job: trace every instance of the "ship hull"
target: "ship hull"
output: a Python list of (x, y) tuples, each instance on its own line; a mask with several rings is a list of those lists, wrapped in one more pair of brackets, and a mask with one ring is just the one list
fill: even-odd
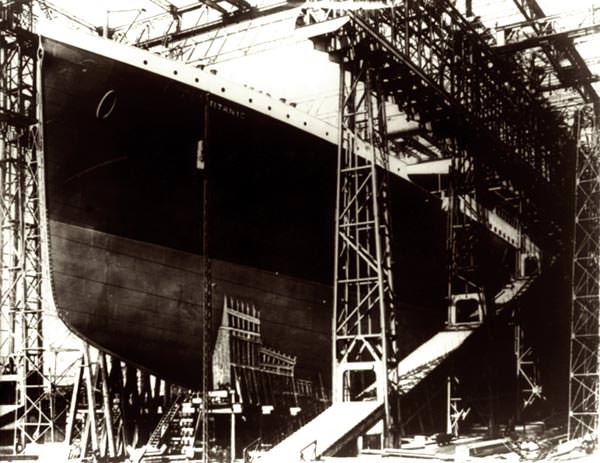
[[(225, 295), (256, 305), (261, 315), (261, 334), (266, 345), (298, 357), (298, 371), (314, 377), (318, 374), (327, 381), (330, 371), (336, 146), (328, 140), (217, 95), (55, 40), (43, 39), (42, 82), (45, 189), (50, 268), (54, 300), (60, 317), (73, 331), (91, 343), (164, 378), (188, 386), (200, 384), (204, 289), (203, 244), (207, 246), (213, 277), (212, 321), (209, 343), (214, 344)], [(444, 318), (445, 265), (444, 248), (445, 217), (438, 201), (407, 181), (393, 175), (391, 180), (394, 241), (394, 274), (402, 329), (402, 349), (408, 352), (441, 325)]]
[[(200, 384), (204, 287), (204, 264), (202, 256), (132, 240), (82, 227), (51, 221), (50, 228), (53, 241), (54, 292), (58, 297), (61, 317), (71, 329), (92, 343), (176, 383), (194, 386)], [(329, 342), (327, 327), (330, 321), (331, 291), (327, 285), (303, 281), (275, 273), (212, 259), (212, 331), (216, 331), (221, 320), (225, 296), (253, 304), (261, 311), (261, 335), (264, 344), (283, 352), (293, 352), (306, 374), (323, 372), (322, 349), (326, 349)], [(311, 342), (296, 342), (301, 339), (311, 339)]]

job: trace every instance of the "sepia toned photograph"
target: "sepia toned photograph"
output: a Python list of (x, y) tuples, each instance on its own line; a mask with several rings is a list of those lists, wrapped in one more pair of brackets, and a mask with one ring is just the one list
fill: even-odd
[(0, 0), (0, 461), (54, 463), (141, 463), (145, 462), (250, 463), (596, 462), (600, 454), (600, 0)]

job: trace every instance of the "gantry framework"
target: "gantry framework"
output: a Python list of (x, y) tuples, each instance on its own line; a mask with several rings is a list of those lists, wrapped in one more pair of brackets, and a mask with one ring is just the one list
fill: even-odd
[[(343, 12), (352, 19), (343, 28), (318, 40), (318, 45), (340, 60), (349, 55), (356, 60), (367, 55), (385, 57), (380, 64), (384, 92), (440, 146), (447, 157), (452, 158), (453, 201), (468, 203), (470, 198), (492, 206), (500, 204), (522, 218), (526, 226), (537, 233), (539, 241), (556, 249), (562, 222), (556, 213), (556, 205), (565, 203), (559, 192), (567, 185), (569, 152), (571, 137), (564, 123), (527, 85), (527, 77), (512, 60), (499, 57), (474, 28), (449, 2), (407, 2), (403, 7), (374, 9), (360, 13)], [(360, 50), (359, 58), (353, 56), (350, 50)], [(339, 11), (331, 10), (329, 17), (339, 15)], [(468, 269), (469, 265), (465, 263), (459, 266)]]
[(0, 5), (0, 186), (1, 265), (2, 271), (0, 304), (1, 314), (0, 318), (3, 375), (14, 375), (16, 387), (14, 446), (21, 449), (28, 443), (53, 438), (54, 428), (48, 399), (49, 382), (44, 373), (43, 355), (44, 347), (42, 324), (42, 270), (38, 176), (36, 98), (36, 70), (37, 38), (32, 34), (33, 20), (31, 1), (2, 1)]
[(481, 232), (481, 224), (486, 224), (486, 217), (479, 199), (481, 191), (481, 177), (474, 153), (459, 145), (458, 140), (454, 138), (447, 141), (444, 148), (445, 155), (451, 159), (448, 186), (448, 195), (449, 203), (447, 219), (447, 238), (446, 247), (449, 259), (448, 278), (448, 314), (447, 321), (451, 325), (469, 320), (456, 319), (456, 308), (461, 299), (473, 299), (478, 305), (478, 311), (479, 318), (470, 321), (481, 322), (485, 304), (484, 283), (476, 278), (479, 270), (476, 254)]
[[(561, 121), (530, 86), (542, 91), (554, 90), (548, 85), (540, 86), (533, 75), (527, 75), (509, 58), (498, 58), (498, 52), (483, 41), (473, 24), (468, 22), (447, 2), (425, 2), (413, 1), (394, 9), (386, 8), (357, 15), (350, 14), (352, 24), (335, 37), (329, 36), (329, 47), (339, 59), (346, 52), (359, 52), (359, 56), (387, 54), (394, 58), (380, 68), (380, 75), (372, 75), (369, 86), (378, 81), (383, 93), (392, 97), (402, 110), (419, 123), (420, 131), (443, 147), (441, 152), (452, 159), (448, 245), (451, 257), (450, 294), (480, 289), (480, 282), (473, 282), (476, 266), (472, 258), (477, 239), (475, 221), (467, 219), (461, 208), (471, 208), (471, 217), (486, 220), (477, 208), (482, 203), (506, 207), (522, 217), (527, 227), (554, 252), (561, 248), (564, 225), (556, 213), (566, 202), (555, 192), (564, 190), (569, 172), (570, 137)], [(200, 2), (187, 10), (164, 1), (157, 1), (165, 10), (168, 28), (154, 36), (139, 36), (134, 42), (146, 47), (170, 45), (174, 51), (187, 39), (220, 27), (229, 21), (246, 19), (261, 13), (244, 2)], [(575, 81), (566, 69), (557, 69), (566, 60), (582, 72), (585, 67), (572, 44), (557, 41), (560, 46), (550, 46), (546, 59), (560, 80), (560, 88), (574, 87), (584, 100), (597, 104), (597, 96), (590, 85), (595, 76), (579, 73)], [(534, 0), (514, 0), (535, 34), (519, 44), (506, 47), (503, 51), (507, 55), (526, 46), (543, 44), (544, 52), (548, 52), (544, 40), (555, 33)], [(181, 28), (183, 14), (201, 10), (220, 13), (220, 18)], [(352, 83), (362, 72), (356, 67), (346, 72), (346, 87), (365, 92), (366, 81)], [(598, 317), (598, 309), (580, 320), (579, 326), (593, 324)], [(386, 131), (379, 123), (374, 110), (370, 133)], [(134, 31), (128, 27), (115, 32), (117, 38)], [(356, 43), (349, 47), (340, 44), (345, 40), (351, 43), (357, 29)], [(363, 40), (370, 45), (364, 50), (355, 45)], [(571, 400), (571, 417), (577, 408), (576, 401)], [(456, 289), (457, 282), (467, 283), (466, 289)], [(376, 95), (372, 107), (381, 106)], [(156, 22), (145, 22), (146, 31)], [(374, 144), (387, 149), (383, 141)], [(345, 110), (349, 119), (351, 112), (348, 105)], [(366, 129), (361, 136), (370, 138)], [(572, 371), (575, 364), (572, 351)], [(573, 340), (576, 328), (574, 317)]]
[[(558, 32), (557, 28), (551, 20), (547, 19), (543, 10), (536, 0), (512, 0), (524, 17), (529, 26), (530, 36), (511, 44), (507, 45), (507, 50), (513, 52), (517, 50), (537, 46), (541, 48), (545, 57), (562, 85), (566, 87), (571, 87), (579, 93), (585, 103), (593, 103), (599, 110), (600, 98), (591, 84), (592, 76), (584, 60), (573, 43), (575, 32)], [(587, 29), (580, 28), (576, 33), (580, 34), (597, 32), (598, 24), (593, 24)]]
[[(500, 57), (482, 38), (468, 21), (448, 2), (408, 2), (403, 7), (372, 10), (359, 14), (346, 12), (352, 19), (348, 26), (322, 40), (319, 45), (340, 58), (347, 50), (347, 44), (364, 38), (365, 52), (388, 54), (390, 63), (381, 68), (386, 93), (411, 118), (441, 146), (450, 145), (452, 157), (463, 155), (465, 150), (474, 157), (480, 176), (474, 179), (479, 190), (510, 192), (510, 196), (524, 199), (522, 208), (514, 201), (506, 204), (517, 215), (522, 215), (531, 231), (538, 229), (538, 239), (548, 244), (556, 239), (561, 220), (557, 216), (556, 205), (565, 202), (557, 192), (566, 185), (570, 137), (567, 128), (558, 115), (551, 111), (541, 98), (527, 88), (527, 77), (513, 61)], [(352, 37), (354, 27), (360, 28), (359, 38)], [(487, 194), (487, 201), (492, 201), (492, 195)]]
[[(389, 156), (386, 134), (385, 100), (378, 71), (379, 62), (366, 59), (340, 63), (340, 120), (338, 154), (335, 252), (334, 271), (333, 374), (333, 402), (357, 400), (363, 390), (376, 381), (376, 399), (384, 404), (385, 423), (384, 436), (389, 438), (393, 427), (389, 374), (396, 362), (396, 320), (394, 308), (391, 244), (391, 230), (388, 187), (386, 179)], [(367, 141), (371, 144), (366, 159), (358, 154), (356, 145), (359, 140)]]
[(598, 443), (600, 428), (599, 418), (600, 408), (600, 368), (599, 364), (600, 344), (600, 136), (597, 115), (592, 107), (588, 105), (579, 110), (576, 117), (578, 140), (575, 194), (576, 201), (575, 212), (572, 289), (570, 373), (568, 434), (570, 438), (587, 438)]
[[(567, 204), (561, 194), (568, 183), (571, 135), (563, 122), (528, 85), (527, 77), (513, 60), (499, 56), (469, 22), (448, 2), (406, 2), (400, 8), (381, 7), (358, 12), (320, 9), (312, 16), (321, 21), (344, 15), (350, 19), (342, 27), (315, 40), (317, 46), (346, 67), (374, 66), (376, 73), (355, 76), (367, 88), (370, 80), (380, 79), (379, 93), (390, 99), (436, 142), (445, 157), (450, 158), (449, 185), (448, 241), (449, 269), (448, 275), (449, 327), (482, 323), (489, 289), (481, 275), (481, 264), (478, 260), (478, 241), (486, 216), (483, 208), (501, 208), (520, 220), (550, 254), (557, 253), (565, 242), (565, 224), (554, 208)], [(477, 317), (473, 320), (459, 320), (456, 316), (457, 303), (471, 297), (477, 305)], [(344, 283), (338, 272), (354, 268), (353, 254), (341, 254), (339, 248), (336, 254), (336, 276)], [(345, 344), (352, 347), (365, 341), (361, 332), (349, 332)], [(358, 319), (369, 316), (368, 308), (356, 304), (350, 314)], [(389, 149), (388, 141), (383, 137), (377, 148)], [(397, 360), (391, 355), (381, 360), (383, 365)], [(334, 328), (342, 327), (337, 308)], [(345, 203), (339, 201), (338, 221)], [(342, 110), (342, 129), (348, 124)], [(349, 295), (335, 297), (346, 303)], [(350, 107), (349, 114), (361, 113), (355, 108)], [(356, 191), (361, 191), (362, 182), (356, 182)], [(340, 172), (345, 173), (346, 164), (340, 164)], [(378, 387), (386, 387), (387, 377)], [(340, 243), (346, 237), (338, 233)], [(341, 366), (334, 362), (334, 371)], [(336, 360), (340, 356), (336, 346)]]
[[(464, 0), (471, 8), (467, 13), (472, 19), (489, 28), (490, 41), (498, 53), (516, 57), (529, 77), (530, 86), (549, 100), (552, 107), (560, 111), (562, 116), (572, 125), (574, 110), (586, 103), (598, 104), (597, 84), (598, 80), (597, 72), (593, 72), (598, 63), (597, 46), (595, 51), (585, 42), (600, 32), (598, 9), (590, 0), (589, 6), (580, 8), (567, 2), (556, 2), (550, 7), (549, 1), (535, 0), (507, 0), (500, 2), (489, 0)], [(542, 7), (549, 8), (546, 12)]]
[(220, 8), (216, 2), (198, 2), (178, 7), (174, 6), (168, 11), (118, 26), (108, 30), (114, 40), (151, 50), (162, 55), (199, 66), (205, 66), (224, 59), (243, 56), (251, 49), (275, 47), (290, 39), (288, 30), (284, 27), (285, 33), (275, 32), (270, 28), (265, 32), (265, 25), (293, 21), (294, 13), (290, 13), (285, 17), (276, 14), (291, 9), (297, 6), (292, 2), (264, 0), (240, 3), (223, 1)]
[(159, 46), (168, 47), (196, 37), (205, 33), (217, 30), (225, 25), (230, 25), (289, 9), (296, 6), (287, 2), (269, 1), (223, 0), (203, 0), (180, 6), (168, 1), (161, 1), (149, 0), (161, 7), (164, 11), (154, 15), (109, 29), (109, 34), (114, 34), (113, 39), (145, 48), (151, 48)]

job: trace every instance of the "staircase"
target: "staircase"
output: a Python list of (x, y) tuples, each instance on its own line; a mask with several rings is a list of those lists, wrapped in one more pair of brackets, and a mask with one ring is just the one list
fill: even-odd
[(161, 461), (165, 459), (171, 460), (194, 456), (195, 427), (201, 407), (199, 395), (192, 393), (180, 393), (173, 402), (168, 410), (163, 415), (150, 436), (147, 443), (140, 454), (134, 456), (131, 461), (152, 461), (157, 458)]
[(178, 395), (175, 399), (166, 413), (164, 413), (154, 430), (150, 436), (146, 445), (146, 449), (159, 449), (163, 439), (179, 411), (182, 400), (182, 395)]
[(259, 461), (263, 463), (291, 463), (316, 459), (322, 456), (332, 456), (346, 444), (371, 428), (383, 415), (383, 406), (380, 402), (370, 401), (363, 402), (347, 402), (335, 403), (300, 429), (285, 439), (263, 455)]

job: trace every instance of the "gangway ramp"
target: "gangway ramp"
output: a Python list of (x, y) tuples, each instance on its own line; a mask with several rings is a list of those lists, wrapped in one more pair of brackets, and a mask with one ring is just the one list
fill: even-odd
[[(347, 402), (335, 403), (303, 427), (285, 439), (261, 457), (260, 463), (292, 463), (309, 460), (328, 455), (333, 455), (351, 440), (356, 438), (367, 431), (383, 417), (383, 404), (375, 401), (364, 401), (362, 402)], [(435, 369), (441, 362), (462, 345), (469, 336), (474, 332), (475, 328), (441, 330), (404, 358), (390, 374), (390, 378), (400, 394), (406, 394)], [(375, 383), (360, 394), (364, 396), (375, 389)]]
[(333, 455), (351, 440), (356, 438), (367, 431), (383, 417), (383, 403), (374, 401), (363, 401), (361, 402), (345, 402), (335, 403), (319, 415), (275, 446), (261, 457), (260, 463), (292, 463), (319, 458), (324, 455)]
[(454, 351), (460, 347), (469, 336), (473, 333), (474, 329), (447, 329), (449, 330), (440, 331), (400, 361), (396, 369), (392, 372), (391, 379), (396, 386), (399, 393), (406, 394), (412, 389), (432, 371), (447, 357)]
[[(389, 378), (399, 394), (406, 394), (428, 375), (447, 357), (454, 351), (460, 347), (469, 336), (473, 333), (475, 328), (471, 329), (448, 329), (439, 332), (422, 344), (403, 359), (402, 359), (394, 370), (390, 372)], [(377, 384), (373, 383), (358, 396), (363, 397), (367, 396), (375, 390)]]

